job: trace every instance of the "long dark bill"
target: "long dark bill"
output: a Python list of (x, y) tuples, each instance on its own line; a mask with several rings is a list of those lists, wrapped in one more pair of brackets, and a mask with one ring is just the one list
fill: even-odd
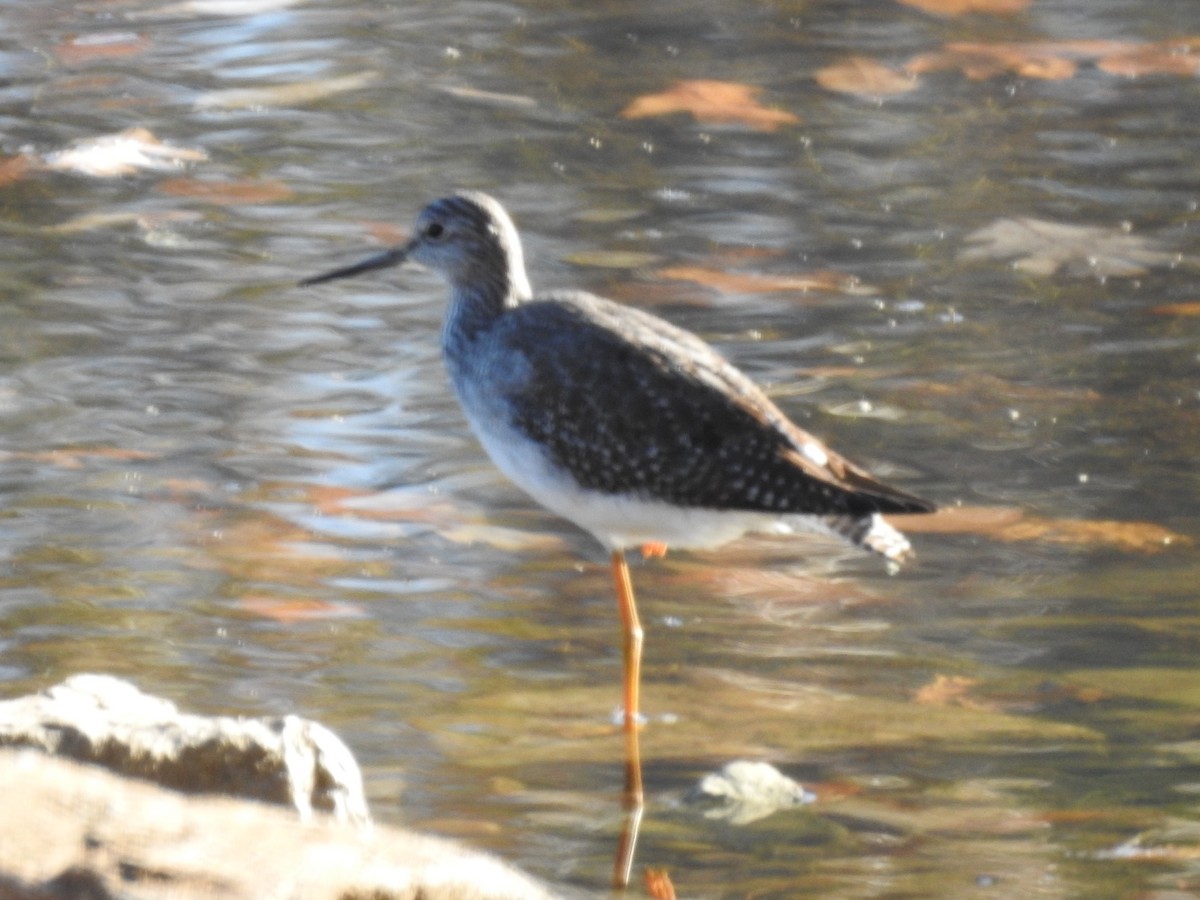
[(351, 265), (323, 273), (300, 281), (299, 286), (310, 286), (337, 279), (354, 276), (372, 270), (399, 265), (406, 259), (408, 251), (407, 246), (399, 246), (371, 256)]

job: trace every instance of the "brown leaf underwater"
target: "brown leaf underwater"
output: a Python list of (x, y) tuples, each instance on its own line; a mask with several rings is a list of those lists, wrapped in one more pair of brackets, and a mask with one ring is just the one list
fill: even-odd
[(273, 180), (238, 180), (204, 181), (192, 178), (173, 178), (162, 181), (156, 187), (157, 191), (168, 195), (196, 199), (217, 205), (249, 205), (282, 201), (291, 197), (294, 192), (284, 182)]
[(691, 281), (724, 293), (735, 293), (749, 294), (783, 292), (807, 293), (811, 292), (840, 293), (862, 292), (863, 288), (854, 276), (832, 271), (824, 270), (788, 275), (778, 275), (730, 272), (715, 268), (685, 265), (668, 267), (654, 272), (658, 277), (673, 280)]
[(974, 534), (1005, 542), (1038, 541), (1083, 547), (1106, 546), (1125, 551), (1150, 554), (1164, 551), (1174, 546), (1188, 546), (1191, 542), (1190, 538), (1155, 523), (1111, 520), (1053, 519), (1036, 516), (1011, 507), (951, 507), (926, 515), (897, 517), (893, 519), (905, 533)]
[(1097, 67), (1107, 73), (1133, 78), (1156, 74), (1172, 75), (1182, 77), (1194, 77), (1200, 73), (1200, 37), (1188, 37), (1143, 44), (1130, 44), (1118, 50), (1113, 50), (1098, 60)]
[(801, 121), (799, 117), (787, 111), (764, 106), (757, 99), (764, 89), (735, 82), (700, 79), (678, 81), (664, 91), (637, 97), (620, 112), (621, 118), (634, 119), (665, 116), (677, 113), (688, 113), (698, 122), (708, 124), (741, 125), (762, 131), (773, 131), (783, 125), (796, 124)]
[(1169, 316), (1183, 316), (1187, 317), (1200, 316), (1200, 301), (1189, 301), (1185, 302), (1162, 304), (1150, 308), (1147, 312), (1154, 315)]
[(292, 624), (302, 622), (365, 617), (367, 612), (361, 607), (350, 603), (326, 601), (314, 598), (273, 596), (265, 595), (248, 595), (240, 598), (240, 605), (244, 610), (257, 617), (273, 620), (281, 624)]
[(980, 684), (978, 679), (962, 676), (951, 676), (936, 673), (933, 680), (919, 688), (914, 695), (914, 702), (919, 705), (932, 706), (958, 706), (963, 708), (990, 712), (999, 709), (997, 704), (979, 700), (971, 697), (971, 690)]
[(1015, 15), (1025, 10), (1032, 4), (1032, 0), (898, 0), (901, 4), (915, 8), (932, 15), (949, 18), (973, 14), (982, 14), (1008, 16)]
[(68, 66), (84, 65), (92, 62), (127, 58), (141, 54), (152, 46), (150, 39), (144, 33), (118, 32), (103, 32), (71, 36), (50, 49), (54, 56), (61, 64)]
[(815, 76), (817, 83), (828, 90), (871, 97), (879, 97), (908, 92), (917, 87), (916, 72), (897, 70), (871, 58), (860, 56), (851, 56), (819, 69)]
[(36, 161), (23, 153), (9, 156), (0, 157), (0, 186), (6, 185), (20, 181), (26, 177), (31, 171), (35, 171), (37, 167)]
[(82, 469), (90, 459), (113, 460), (120, 462), (134, 462), (155, 459), (151, 453), (126, 448), (97, 446), (95, 447), (71, 446), (39, 451), (24, 451), (0, 452), (0, 459), (9, 460), (27, 460), (42, 464), (52, 465), (64, 469)]
[[(1200, 37), (1186, 36), (1151, 42), (1131, 40), (1086, 39), (1059, 41), (1002, 41), (988, 42), (950, 41), (935, 49), (915, 55), (899, 66), (862, 56), (853, 56), (818, 70), (814, 77), (818, 84), (830, 91), (873, 97), (902, 93), (919, 87), (920, 76), (940, 72), (956, 72), (972, 80), (986, 80), (1002, 76), (1044, 80), (1064, 80), (1073, 77), (1082, 65), (1087, 64), (1104, 73), (1130, 78), (1158, 75), (1190, 78), (1200, 75)], [(945, 11), (945, 15), (961, 15), (971, 0), (958, 0), (953, 4), (939, 0), (929, 0), (930, 4), (942, 4), (948, 11), (952, 6), (965, 8), (960, 12)]]
[(1053, 52), (1039, 44), (952, 42), (935, 51), (915, 56), (905, 64), (904, 70), (915, 76), (931, 72), (948, 71), (959, 71), (971, 80), (985, 80), (1005, 74), (1041, 80), (1063, 80), (1073, 76), (1078, 65), (1071, 59)]

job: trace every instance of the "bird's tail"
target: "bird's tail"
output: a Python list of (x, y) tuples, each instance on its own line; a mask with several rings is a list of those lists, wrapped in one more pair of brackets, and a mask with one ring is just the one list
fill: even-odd
[(887, 522), (877, 512), (864, 516), (830, 516), (822, 517), (821, 522), (831, 532), (855, 545), (875, 552), (894, 562), (899, 563), (911, 558), (913, 554), (912, 546), (903, 534)]

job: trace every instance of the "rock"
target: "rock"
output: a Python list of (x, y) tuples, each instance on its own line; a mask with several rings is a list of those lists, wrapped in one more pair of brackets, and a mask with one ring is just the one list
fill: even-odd
[(720, 772), (707, 774), (689, 794), (687, 799), (692, 802), (716, 803), (704, 815), (709, 818), (724, 818), (736, 825), (746, 824), (763, 818), (779, 810), (813, 802), (816, 798), (799, 783), (784, 775), (768, 763), (738, 760), (728, 763)]
[(292, 812), (263, 804), (224, 797), (188, 796), (35, 750), (0, 750), (0, 900), (330, 900), (541, 900), (552, 896), (547, 889), (499, 860), (457, 847), (453, 843), (383, 826), (364, 829), (348, 828), (327, 814), (315, 813), (304, 823)]
[(109, 770), (188, 793), (219, 793), (293, 806), (304, 819), (317, 810), (330, 812), (341, 821), (366, 827), (370, 821), (360, 770), (351, 752), (336, 735), (318, 723), (292, 715), (271, 718), (211, 717), (181, 713), (172, 702), (143, 693), (128, 682), (107, 675), (80, 674), (36, 695), (0, 702), (0, 747), (34, 747), (55, 755), (100, 765)]

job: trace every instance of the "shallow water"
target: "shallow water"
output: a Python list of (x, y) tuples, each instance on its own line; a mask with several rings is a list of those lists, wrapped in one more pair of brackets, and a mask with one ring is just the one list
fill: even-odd
[[(77, 671), (115, 672), (193, 709), (245, 714), (297, 712), (334, 726), (362, 761), (376, 817), (466, 839), (561, 885), (603, 894), (620, 823), (619, 643), (604, 554), (588, 537), (539, 510), (501, 479), (468, 433), (441, 371), (436, 342), (445, 289), (413, 270), (303, 291), (291, 283), (399, 238), (424, 200), (460, 185), (494, 192), (520, 224), (535, 287), (582, 286), (655, 311), (706, 336), (758, 379), (798, 421), (897, 485), (973, 514), (912, 535), (920, 561), (899, 573), (818, 540), (749, 539), (712, 554), (672, 555), (634, 570), (648, 630), (643, 748), (649, 803), (636, 865), (666, 868), (685, 897), (1168, 897), (1197, 891), (1198, 557), (1196, 252), (1200, 88), (1194, 76), (1110, 74), (1089, 56), (1070, 79), (926, 73), (915, 90), (877, 100), (824, 89), (813, 75), (852, 53), (897, 66), (952, 42), (1155, 41), (1200, 33), (1200, 7), (1190, 3), (1036, 2), (1027, 14), (943, 19), (892, 3), (655, 4), (271, 2), (0, 4), (0, 150), (41, 160), (77, 141), (136, 127), (207, 158), (112, 177), (1, 168), (0, 391), (0, 678), (5, 696), (41, 689)], [(699, 777), (736, 757), (768, 760), (817, 792), (817, 803), (738, 826), (682, 802)], [(776, 127), (619, 116), (628, 103), (682, 79), (714, 79), (761, 87), (760, 103), (803, 119)], [(786, 280), (821, 270), (852, 276), (857, 284), (800, 292)], [(972, 234), (1000, 223), (1010, 242), (972, 257)], [(1046, 223), (1023, 243), (1010, 234), (1020, 218)]]

